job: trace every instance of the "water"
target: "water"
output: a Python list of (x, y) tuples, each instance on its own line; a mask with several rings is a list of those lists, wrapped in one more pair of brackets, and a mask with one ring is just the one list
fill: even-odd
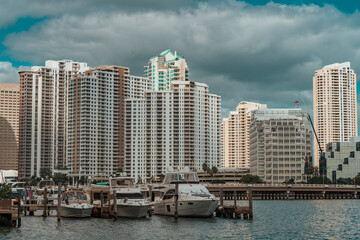
[(22, 226), (18, 228), (10, 228), (0, 227), (0, 239), (79, 239), (83, 240), (92, 239), (102, 240), (111, 239), (235, 239), (360, 239), (360, 207), (359, 200), (299, 200), (295, 201), (254, 201), (254, 220), (241, 220), (217, 218), (203, 219), (180, 218), (176, 221), (171, 217), (156, 216), (146, 219), (124, 219), (120, 218), (116, 221), (109, 219), (63, 219), (59, 224), (55, 216), (57, 212), (52, 212), (52, 216), (44, 219), (40, 216), (31, 217), (27, 216), (22, 216)]

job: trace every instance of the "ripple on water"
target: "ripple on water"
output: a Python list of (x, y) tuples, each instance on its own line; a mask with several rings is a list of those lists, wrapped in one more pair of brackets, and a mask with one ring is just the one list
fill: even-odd
[(173, 217), (154, 216), (150, 219), (119, 219), (115, 221), (108, 219), (63, 219), (59, 224), (55, 216), (44, 219), (40, 216), (23, 216), (21, 228), (12, 228), (0, 227), (0, 239), (77, 239), (83, 240), (88, 239), (104, 240), (109, 239), (218, 239), (335, 239), (354, 239), (359, 238), (358, 230), (360, 225), (360, 209), (358, 200), (302, 200), (297, 201), (254, 201), (254, 220), (239, 220), (218, 218), (202, 219), (181, 218), (176, 221)]

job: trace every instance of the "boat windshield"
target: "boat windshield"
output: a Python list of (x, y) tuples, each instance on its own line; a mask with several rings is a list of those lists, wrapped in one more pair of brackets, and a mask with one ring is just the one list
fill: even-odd
[(69, 193), (65, 193), (65, 201), (68, 200), (68, 201), (77, 200), (87, 200), (86, 194), (82, 192), (67, 192)]
[(194, 172), (187, 172), (183, 173), (167, 173), (165, 178), (164, 181), (165, 184), (169, 184), (178, 182), (185, 183), (199, 183), (198, 177), (196, 173)]
[(119, 199), (126, 199), (124, 198), (131, 199), (143, 199), (143, 195), (140, 193), (118, 193), (116, 195), (118, 200)]

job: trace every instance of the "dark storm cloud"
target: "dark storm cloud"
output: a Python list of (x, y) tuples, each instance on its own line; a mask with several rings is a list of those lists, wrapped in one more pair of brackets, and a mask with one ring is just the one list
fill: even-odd
[[(72, 14), (60, 15), (35, 26), (28, 31), (9, 35), (4, 43), (8, 48), (8, 54), (19, 60), (42, 64), (47, 59), (71, 59), (88, 62), (92, 66), (104, 64), (116, 64), (130, 67), (133, 74), (142, 75), (144, 66), (149, 58), (165, 49), (170, 48), (187, 59), (190, 70), (191, 80), (208, 83), (211, 92), (221, 95), (224, 109), (234, 109), (238, 102), (245, 100), (266, 103), (271, 107), (286, 107), (293, 106), (293, 101), (298, 99), (300, 93), (311, 110), (312, 106), (312, 78), (314, 70), (333, 62), (351, 61), (354, 69), (358, 72), (360, 45), (359, 12), (350, 15), (344, 14), (330, 6), (321, 7), (314, 5), (290, 6), (271, 3), (264, 6), (254, 6), (240, 2), (231, 1), (219, 3), (215, 2), (204, 3), (186, 2), (183, 7), (176, 7), (177, 1), (170, 2), (165, 11), (149, 5), (140, 10), (130, 0), (125, 7), (132, 10), (126, 11), (115, 8), (108, 12), (102, 11), (118, 1), (107, 1), (102, 7), (90, 1), (86, 13), (78, 15)], [(99, 11), (90, 11), (94, 6), (101, 7)]]

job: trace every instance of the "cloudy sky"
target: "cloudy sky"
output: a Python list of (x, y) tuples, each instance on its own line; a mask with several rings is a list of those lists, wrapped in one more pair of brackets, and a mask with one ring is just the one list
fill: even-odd
[(25, 69), (32, 65), (43, 65), (45, 60), (71, 59), (77, 61), (86, 61), (92, 66), (107, 64), (130, 66), (132, 74), (143, 75), (143, 67), (151, 57), (169, 48), (186, 58), (190, 69), (190, 80), (208, 83), (211, 92), (222, 96), (223, 117), (241, 101), (252, 101), (267, 103), (269, 107), (294, 107), (293, 101), (299, 99), (300, 93), (308, 109), (312, 110), (312, 77), (315, 70), (325, 65), (337, 62), (350, 61), (356, 72), (360, 73), (360, 1), (321, 1), (317, 0), (269, 1), (265, 0), (239, 1), (230, 0), (220, 1), (162, 0), (34, 0), (0, 0), (0, 82), (19, 82), (17, 71)]

